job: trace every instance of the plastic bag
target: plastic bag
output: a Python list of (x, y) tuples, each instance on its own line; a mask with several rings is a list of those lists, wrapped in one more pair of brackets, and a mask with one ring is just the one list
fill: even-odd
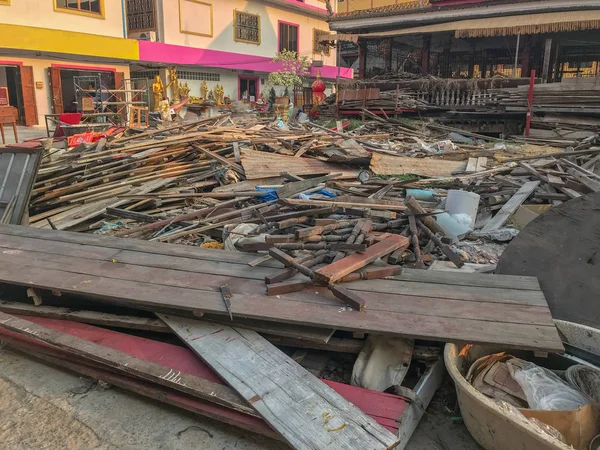
[(531, 409), (557, 411), (574, 410), (589, 403), (589, 400), (580, 392), (569, 385), (552, 372), (548, 370), (529, 362), (524, 362), (522, 368), (515, 367), (513, 378), (517, 381), (524, 391)]

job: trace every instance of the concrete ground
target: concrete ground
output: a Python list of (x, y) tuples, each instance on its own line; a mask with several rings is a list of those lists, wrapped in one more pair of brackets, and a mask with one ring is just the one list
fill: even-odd
[[(193, 449), (212, 450), (280, 450), (286, 448), (282, 443), (180, 410), (113, 387), (99, 385), (77, 375), (51, 366), (5, 348), (0, 351), (0, 449), (7, 450), (185, 450)], [(436, 396), (406, 450), (480, 450), (462, 424), (453, 422), (455, 403), (452, 386), (446, 383)]]
[[(32, 126), (28, 127), (24, 126), (17, 126), (17, 130), (19, 142), (30, 139), (36, 138), (47, 137), (45, 126), (41, 126)], [(5, 131), (6, 143), (9, 144), (15, 143), (14, 135), (13, 133), (12, 126), (4, 126)], [(0, 138), (0, 146), (2, 145), (2, 141)]]

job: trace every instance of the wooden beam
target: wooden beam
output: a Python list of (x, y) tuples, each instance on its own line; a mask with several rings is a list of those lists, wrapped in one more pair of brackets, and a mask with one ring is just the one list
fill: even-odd
[(508, 219), (525, 200), (530, 196), (540, 183), (540, 180), (525, 183), (509, 200), (491, 220), (483, 227), (482, 231), (491, 231), (499, 229), (505, 224)]
[(259, 412), (262, 417), (296, 450), (315, 450), (320, 449), (339, 450), (353, 448), (376, 450), (391, 449), (399, 443), (397, 437), (383, 428), (372, 419), (342, 397), (258, 334), (251, 331), (160, 315), (163, 319), (184, 342)]
[(388, 238), (375, 244), (370, 247), (362, 254), (356, 253), (315, 271), (316, 278), (329, 284), (334, 282), (374, 261), (378, 258), (394, 251), (404, 245), (408, 245), (408, 238), (398, 235), (390, 235)]
[(335, 285), (329, 285), (328, 287), (335, 297), (352, 308), (360, 312), (364, 311), (365, 307), (365, 300), (355, 293), (349, 290), (339, 286)]

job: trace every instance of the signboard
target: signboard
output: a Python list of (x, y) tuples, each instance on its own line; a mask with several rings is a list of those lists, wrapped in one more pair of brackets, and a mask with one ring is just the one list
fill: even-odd
[(0, 87), (0, 106), (9, 106), (9, 102), (8, 89), (7, 87)]

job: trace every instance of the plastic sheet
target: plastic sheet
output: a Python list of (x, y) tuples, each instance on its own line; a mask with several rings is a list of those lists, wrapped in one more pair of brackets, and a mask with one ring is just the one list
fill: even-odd
[(550, 371), (532, 363), (525, 363), (522, 368), (516, 369), (513, 376), (522, 388), (527, 398), (530, 408), (537, 410), (561, 411), (570, 410), (574, 410), (590, 402), (582, 393), (570, 386), (556, 375)]

